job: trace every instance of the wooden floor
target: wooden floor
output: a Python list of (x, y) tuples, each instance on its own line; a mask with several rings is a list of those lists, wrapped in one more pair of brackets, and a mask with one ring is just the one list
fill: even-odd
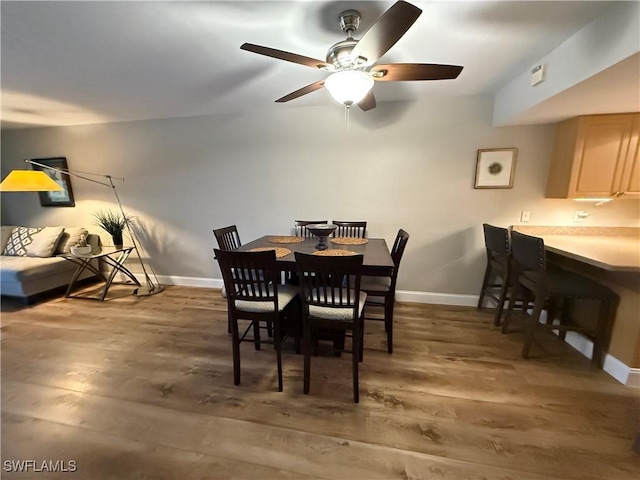
[[(156, 296), (138, 298), (128, 295), (131, 287), (113, 287), (106, 302), (57, 298), (25, 308), (3, 300), (1, 353), (2, 421), (2, 478), (163, 479), (264, 479), (287, 478), (364, 479), (608, 479), (640, 479), (640, 456), (631, 449), (640, 425), (640, 390), (624, 387), (565, 344), (545, 334), (532, 350), (533, 359), (520, 360), (521, 333), (502, 335), (492, 325), (492, 312), (462, 307), (397, 304), (394, 355), (387, 355), (382, 323), (368, 321), (361, 375), (361, 404), (352, 404), (350, 356), (338, 358), (326, 353), (312, 359), (311, 394), (302, 395), (302, 357), (289, 350), (284, 355), (284, 393), (277, 393), (275, 354), (269, 347), (256, 353), (248, 343), (242, 346), (242, 385), (233, 386), (230, 339), (226, 331), (226, 306), (217, 290), (171, 286)], [(42, 461), (75, 463), (75, 473), (8, 473), (7, 461), (30, 460), (40, 469)]]

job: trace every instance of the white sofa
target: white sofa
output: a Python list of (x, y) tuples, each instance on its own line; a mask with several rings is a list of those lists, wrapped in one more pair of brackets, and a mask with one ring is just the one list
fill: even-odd
[[(20, 297), (25, 303), (32, 304), (36, 296), (68, 285), (77, 267), (74, 263), (64, 259), (61, 254), (70, 252), (70, 247), (76, 244), (81, 235), (85, 235), (95, 254), (100, 250), (100, 239), (98, 235), (89, 234), (86, 229), (79, 227), (52, 227), (34, 228), (14, 226), (1, 226), (2, 233), (0, 243), (2, 254), (0, 258), (0, 295), (11, 297)], [(85, 270), (79, 279), (87, 279), (95, 276), (91, 271)]]

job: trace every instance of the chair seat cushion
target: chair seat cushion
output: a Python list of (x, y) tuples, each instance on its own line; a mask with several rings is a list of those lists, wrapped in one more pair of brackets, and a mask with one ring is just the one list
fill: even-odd
[[(311, 317), (332, 320), (351, 320), (353, 316), (353, 307), (330, 307), (311, 305), (309, 307), (309, 316)], [(367, 296), (367, 293), (361, 291), (359, 295), (359, 305), (358, 318), (362, 315), (363, 310)], [(316, 296), (313, 293), (312, 291), (312, 296)], [(346, 292), (344, 295), (346, 299)]]
[[(256, 313), (265, 313), (274, 312), (274, 303), (270, 301), (235, 300), (235, 308), (240, 311)], [(279, 285), (277, 289), (278, 303), (278, 311), (282, 311), (294, 299), (298, 292), (297, 288), (295, 286), (287, 285)], [(270, 293), (273, 291), (273, 287), (269, 285)]]
[(361, 290), (369, 292), (388, 292), (391, 287), (391, 278), (386, 276), (361, 276)]
[(588, 278), (572, 272), (560, 270), (547, 271), (548, 287), (548, 295), (553, 296), (559, 296), (589, 299), (603, 299), (610, 298), (614, 296), (613, 292), (605, 286), (595, 281)]

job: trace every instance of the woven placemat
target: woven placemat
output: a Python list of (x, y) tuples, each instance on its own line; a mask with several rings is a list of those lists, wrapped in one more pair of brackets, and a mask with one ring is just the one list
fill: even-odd
[(364, 238), (350, 237), (338, 237), (330, 239), (332, 243), (342, 245), (363, 245), (368, 243), (368, 239)]
[(276, 258), (281, 258), (288, 255), (292, 253), (289, 249), (281, 247), (258, 247), (248, 250), (251, 252), (255, 252), (266, 251), (275, 250), (276, 254)]
[(269, 238), (270, 243), (283, 244), (302, 243), (305, 239), (306, 238), (299, 236), (274, 236)]
[(324, 250), (316, 251), (315, 250), (314, 255), (325, 256), (347, 256), (358, 255), (358, 253), (353, 251), (338, 249), (326, 249), (328, 250)]

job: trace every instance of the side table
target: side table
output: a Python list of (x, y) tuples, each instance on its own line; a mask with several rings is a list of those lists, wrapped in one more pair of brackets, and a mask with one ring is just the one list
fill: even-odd
[[(115, 277), (118, 272), (122, 273), (132, 280), (137, 286), (141, 286), (139, 282), (135, 277), (124, 265), (129, 256), (136, 248), (132, 246), (128, 246), (119, 248), (113, 247), (102, 247), (101, 253), (85, 255), (73, 255), (69, 254), (63, 255), (63, 258), (77, 265), (77, 267), (66, 291), (65, 297), (90, 299), (104, 301), (108, 291)], [(102, 292), (99, 298), (86, 296), (70, 295), (81, 273), (86, 269), (94, 273), (105, 282)], [(91, 263), (94, 260), (101, 260), (111, 267), (111, 271), (107, 276)]]

